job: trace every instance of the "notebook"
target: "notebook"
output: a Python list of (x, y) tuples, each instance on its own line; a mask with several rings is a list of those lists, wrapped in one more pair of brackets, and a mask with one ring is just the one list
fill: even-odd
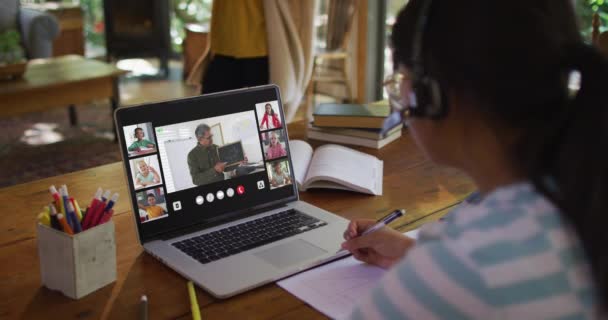
[[(278, 285), (332, 319), (341, 319), (347, 317), (359, 301), (371, 292), (374, 287), (378, 285), (386, 270), (376, 266), (363, 263), (351, 256), (299, 274), (277, 282)], [(417, 239), (419, 228), (405, 233), (407, 237)]]
[[(125, 172), (128, 181), (138, 239), (145, 251), (218, 298), (229, 297), (339, 257), (346, 253), (337, 254), (348, 220), (299, 200), (289, 145), (285, 143), (285, 152), (266, 152), (269, 135), (288, 138), (278, 86), (271, 85), (118, 109), (115, 114)], [(142, 124), (152, 128), (157, 146), (157, 152), (143, 155), (128, 154), (126, 145), (134, 124)], [(217, 149), (236, 144), (234, 157), (240, 158), (242, 150), (243, 160), (233, 168), (226, 169), (226, 163), (221, 160)], [(261, 123), (268, 104), (279, 115), (281, 126), (269, 129)], [(155, 186), (135, 186), (143, 177), (151, 177)], [(137, 210), (161, 205), (168, 210)], [(149, 212), (157, 212), (154, 216), (144, 216)], [(271, 153), (274, 158), (266, 158)]]

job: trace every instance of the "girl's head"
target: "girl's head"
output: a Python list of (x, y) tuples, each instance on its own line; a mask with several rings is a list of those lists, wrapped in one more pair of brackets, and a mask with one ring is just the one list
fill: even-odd
[(140, 173), (144, 175), (150, 174), (149, 173), (149, 167), (145, 161), (143, 160), (138, 160), (136, 163)]
[(274, 109), (273, 111), (272, 107), (270, 103), (267, 103), (265, 106), (265, 110), (266, 114), (273, 115), (274, 113)]
[(500, 138), (510, 141), (516, 136), (526, 136), (527, 130), (542, 125), (550, 125), (562, 118), (566, 109), (568, 95), (566, 79), (573, 66), (570, 58), (577, 53), (571, 48), (582, 46), (570, 1), (566, 0), (512, 1), (501, 1), (490, 6), (482, 0), (468, 0), (463, 3), (437, 0), (431, 2), (427, 23), (421, 28), (418, 24), (423, 4), (430, 1), (412, 0), (398, 16), (391, 38), (394, 64), (405, 76), (402, 92), (406, 98), (410, 92), (415, 69), (413, 58), (415, 44), (420, 44), (421, 52), (420, 64), (427, 75), (437, 80), (442, 88), (447, 114), (443, 119), (458, 120), (462, 126), (453, 125), (453, 121), (441, 121), (413, 118), (411, 122), (417, 137), (429, 155), (439, 162), (457, 165), (459, 160), (451, 156), (457, 153), (454, 133), (462, 130), (466, 120), (481, 119), (483, 123), (489, 123)]
[[(529, 180), (560, 208), (579, 236), (592, 267), (603, 305), (608, 304), (608, 255), (599, 244), (608, 240), (603, 228), (608, 221), (602, 213), (608, 210), (608, 159), (596, 152), (608, 148), (608, 92), (603, 87), (608, 81), (606, 63), (596, 50), (585, 45), (579, 35), (571, 0), (525, 0), (495, 1), (490, 5), (484, 0), (445, 1), (433, 0), (411, 0), (399, 14), (391, 36), (395, 69), (404, 76), (399, 86), (401, 104), (412, 103), (414, 78), (423, 81), (420, 71), (438, 81), (444, 98), (445, 114), (439, 118), (413, 117), (408, 121), (414, 138), (433, 160), (465, 169), (494, 150), (484, 152), (477, 147), (480, 140), (493, 141), (512, 170)], [(430, 2), (428, 19), (422, 28), (419, 24), (423, 4)], [(571, 75), (580, 74), (580, 90), (569, 90)], [(414, 46), (420, 45), (420, 59), (413, 60)]]
[(282, 163), (280, 162), (277, 162), (273, 163), (273, 168), (276, 173), (281, 173), (282, 171)]
[(274, 145), (278, 144), (278, 137), (276, 133), (275, 132), (271, 132), (270, 135), (270, 145), (272, 146), (276, 146)]

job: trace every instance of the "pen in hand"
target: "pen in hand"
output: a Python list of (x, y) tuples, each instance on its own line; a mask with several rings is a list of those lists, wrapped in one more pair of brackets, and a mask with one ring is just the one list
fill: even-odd
[(359, 236), (366, 235), (370, 233), (374, 232), (389, 224), (393, 221), (402, 216), (406, 213), (404, 209), (397, 209), (390, 213), (386, 216), (382, 218), (376, 223), (369, 228), (365, 230), (362, 234), (357, 236)]
[[(373, 225), (357, 236), (357, 237), (369, 234), (378, 230), (389, 224), (393, 221), (402, 216), (407, 212), (403, 209), (397, 209), (380, 219)], [(345, 251), (345, 249), (342, 249), (337, 252)]]

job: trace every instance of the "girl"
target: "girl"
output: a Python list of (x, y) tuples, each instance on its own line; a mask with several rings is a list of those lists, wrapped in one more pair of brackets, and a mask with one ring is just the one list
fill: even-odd
[(268, 129), (279, 128), (281, 127), (281, 123), (278, 115), (272, 108), (271, 104), (267, 103), (265, 106), (265, 112), (262, 118), (262, 120), (260, 124), (260, 129)]
[(136, 184), (144, 187), (160, 183), (160, 177), (158, 173), (154, 168), (150, 166), (142, 159), (136, 161), (137, 166), (139, 171), (136, 175)]
[(286, 151), (281, 144), (275, 131), (274, 131), (270, 133), (270, 143), (268, 148), (266, 152), (266, 159), (268, 160), (286, 156)]
[(457, 1), (411, 0), (400, 13), (393, 28), (392, 39), (395, 74), (387, 83), (391, 104), (406, 121), (414, 139), (427, 156), (438, 163), (459, 168), (469, 174), (479, 188), (479, 197), (451, 212), (444, 221), (423, 226), (418, 242), (386, 227), (364, 236), (358, 236), (374, 222), (367, 220), (352, 221), (345, 233), (344, 248), (350, 250), (357, 259), (391, 269), (379, 286), (354, 311), (352, 318), (431, 319), (567, 319), (603, 318), (608, 300), (608, 252), (605, 248), (608, 205), (608, 160), (601, 150), (608, 148), (608, 95), (604, 87), (608, 81), (606, 63), (596, 50), (585, 45), (579, 35), (570, 1), (566, 0)]
[(283, 169), (282, 165), (283, 161), (277, 161), (272, 164), (272, 177), (270, 181), (272, 187), (277, 188), (291, 183), (290, 175), (286, 172)]

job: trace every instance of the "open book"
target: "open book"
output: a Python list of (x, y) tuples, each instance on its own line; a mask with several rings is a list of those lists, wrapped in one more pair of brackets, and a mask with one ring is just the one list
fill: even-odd
[(299, 189), (303, 191), (310, 188), (329, 188), (353, 191), (375, 195), (382, 195), (383, 161), (373, 156), (342, 146), (330, 144), (321, 146), (315, 152), (308, 143), (298, 140), (294, 140), (289, 142), (293, 165), (294, 173)]

